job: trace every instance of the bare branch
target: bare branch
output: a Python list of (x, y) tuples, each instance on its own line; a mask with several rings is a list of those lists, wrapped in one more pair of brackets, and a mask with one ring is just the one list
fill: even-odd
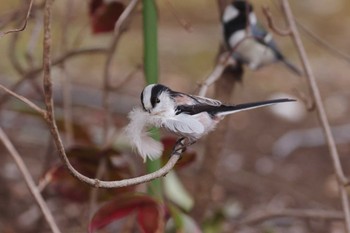
[(283, 30), (277, 27), (273, 20), (271, 11), (270, 11), (269, 7), (265, 6), (262, 9), (264, 14), (266, 17), (267, 18), (268, 26), (272, 31), (278, 35), (283, 36), (290, 36), (291, 34), (291, 33), (290, 29)]
[(7, 52), (8, 54), (9, 59), (13, 67), (18, 74), (23, 75), (25, 72), (25, 70), (19, 61), (16, 51), (16, 50), (18, 43), (19, 34), (17, 33), (15, 33), (10, 41)]
[[(105, 48), (87, 48), (85, 49), (81, 49), (68, 51), (68, 52), (60, 56), (52, 61), (52, 66), (58, 65), (61, 64), (69, 59), (74, 58), (78, 56), (84, 56), (88, 54), (92, 54), (105, 53), (109, 50)], [(42, 67), (38, 67), (29, 71), (24, 75), (29, 78), (33, 78), (37, 75), (42, 71)]]
[(7, 34), (14, 33), (22, 31), (26, 28), (27, 24), (31, 11), (33, 4), (33, 0), (30, 0), (29, 6), (28, 8), (26, 17), (24, 22), (22, 26), (23, 27), (17, 28), (19, 29), (14, 29), (6, 31), (2, 33), (0, 31), (0, 38), (5, 35)]
[[(86, 49), (82, 49), (69, 51), (66, 53), (60, 56), (52, 61), (52, 66), (61, 64), (63, 62), (72, 58), (74, 58), (78, 56), (82, 56), (90, 54), (106, 53), (108, 50), (104, 48), (88, 48)], [(16, 91), (27, 79), (32, 79), (36, 78), (38, 74), (42, 71), (42, 67), (36, 67), (25, 73), (23, 78), (17, 82), (10, 88), (12, 91)], [(9, 96), (6, 94), (0, 98), (0, 106), (5, 103), (8, 99)]]
[(52, 231), (52, 232), (56, 233), (60, 233), (60, 231), (56, 223), (50, 210), (45, 201), (41, 195), (40, 192), (36, 186), (34, 181), (28, 169), (23, 161), (21, 157), (9, 139), (1, 127), (0, 128), (0, 139), (14, 160), (24, 179), (30, 191), (35, 199), (37, 203)]
[(44, 33), (43, 72), (43, 80), (45, 99), (45, 103), (47, 111), (46, 120), (50, 128), (50, 130), (62, 161), (68, 169), (71, 174), (79, 180), (88, 184), (95, 187), (110, 188), (114, 188), (127, 186), (134, 185), (147, 182), (154, 179), (161, 177), (167, 174), (175, 165), (177, 161), (178, 161), (183, 150), (183, 148), (174, 148), (172, 155), (167, 164), (160, 169), (152, 173), (134, 178), (126, 179), (119, 181), (101, 181), (97, 179), (93, 179), (85, 176), (78, 172), (70, 163), (68, 159), (61, 139), (59, 135), (58, 129), (56, 123), (54, 119), (54, 113), (52, 92), (51, 71), (51, 10), (52, 0), (46, 0), (45, 8), (44, 21)]
[(118, 90), (122, 88), (135, 77), (136, 77), (136, 73), (138, 73), (144, 67), (140, 64), (138, 65), (124, 77), (122, 81), (121, 81), (117, 84), (113, 86), (110, 86), (109, 89), (110, 91), (114, 91)]
[(320, 46), (326, 50), (331, 54), (334, 56), (344, 60), (348, 62), (350, 62), (350, 55), (349, 55), (334, 47), (328, 42), (323, 39), (319, 36), (317, 35), (304, 25), (300, 22), (297, 19), (296, 22), (300, 29), (302, 29), (303, 32), (311, 38)]
[(235, 223), (235, 227), (246, 225), (253, 225), (273, 218), (284, 217), (289, 217), (306, 219), (325, 220), (344, 220), (344, 214), (340, 211), (323, 210), (301, 209), (268, 209), (266, 210), (262, 210), (248, 215), (236, 224)]
[(167, 3), (168, 7), (178, 23), (188, 32), (193, 32), (193, 28), (191, 24), (186, 20), (185, 19), (180, 17), (175, 8), (170, 0), (166, 0), (165, 2)]
[(234, 62), (232, 58), (231, 60), (232, 54), (228, 52), (225, 53), (221, 54), (216, 65), (211, 73), (207, 78), (201, 85), (200, 91), (199, 92), (199, 96), (206, 96), (207, 91), (209, 87), (219, 79), (227, 66), (230, 64), (232, 65), (235, 61)]
[(291, 35), (298, 50), (308, 82), (310, 90), (314, 98), (319, 119), (324, 132), (333, 164), (338, 180), (340, 188), (340, 196), (342, 201), (342, 205), (345, 217), (347, 232), (350, 233), (350, 217), (349, 202), (347, 192), (344, 186), (348, 184), (348, 181), (344, 174), (333, 135), (332, 135), (330, 127), (328, 120), (323, 104), (319, 89), (317, 84), (309, 61), (298, 30), (295, 21), (294, 17), (289, 4), (288, 0), (281, 0), (284, 13), (290, 29), (292, 33)]
[(113, 37), (110, 46), (109, 45), (106, 61), (104, 68), (103, 81), (103, 107), (105, 111), (104, 128), (103, 126), (104, 132), (104, 141), (108, 141), (108, 137), (111, 127), (112, 117), (109, 108), (109, 92), (111, 76), (111, 71), (113, 56), (116, 50), (119, 39), (123, 31), (123, 27), (124, 27), (127, 20), (136, 6), (139, 0), (131, 0), (127, 7), (125, 8), (123, 12), (120, 16), (115, 24), (115, 28)]
[(0, 83), (0, 88), (9, 94), (23, 102), (36, 111), (45, 118), (46, 112), (46, 111), (42, 109), (34, 103), (28, 99), (21, 95), (17, 94), (14, 92), (5, 87), (1, 84)]

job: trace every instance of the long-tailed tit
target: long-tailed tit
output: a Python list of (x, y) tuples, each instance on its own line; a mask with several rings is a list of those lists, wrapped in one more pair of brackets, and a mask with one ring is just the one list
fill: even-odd
[(162, 154), (163, 148), (162, 144), (148, 135), (147, 130), (149, 126), (162, 127), (186, 139), (186, 144), (188, 145), (193, 143), (203, 136), (214, 129), (218, 122), (227, 115), (246, 110), (270, 105), (278, 103), (296, 101), (292, 99), (278, 99), (266, 101), (249, 103), (234, 105), (223, 105), (220, 101), (203, 97), (191, 95), (174, 91), (164, 85), (158, 84), (150, 84), (144, 88), (141, 94), (141, 99), (142, 107), (136, 107), (129, 113), (130, 122), (126, 128), (126, 133), (132, 145), (136, 147), (139, 153), (145, 161), (147, 157), (154, 160)]
[(222, 18), (222, 22), (225, 41), (229, 49), (233, 51), (233, 56), (237, 62), (247, 64), (251, 70), (255, 70), (266, 65), (279, 61), (283, 62), (291, 71), (300, 76), (301, 74), (300, 70), (284, 58), (284, 57), (277, 47), (275, 42), (271, 34), (265, 30), (263, 26), (258, 21), (253, 9), (252, 5), (245, 0), (235, 0), (225, 8)]

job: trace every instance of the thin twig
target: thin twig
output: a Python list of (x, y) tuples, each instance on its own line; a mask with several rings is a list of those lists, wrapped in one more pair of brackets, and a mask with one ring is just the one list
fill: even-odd
[(10, 23), (16, 20), (20, 14), (22, 10), (20, 9), (15, 9), (17, 10), (13, 10), (4, 14), (5, 15), (1, 15), (0, 22), (0, 30), (1, 30), (5, 27)]
[(33, 68), (35, 63), (34, 64), (34, 59), (35, 55), (34, 54), (36, 51), (36, 47), (40, 38), (43, 24), (42, 13), (41, 11), (34, 11), (34, 20), (35, 20), (31, 34), (29, 39), (28, 42), (24, 56), (30, 68)]
[(168, 7), (178, 23), (188, 32), (193, 32), (193, 28), (191, 24), (186, 20), (185, 19), (180, 17), (175, 8), (170, 0), (166, 0), (165, 2), (167, 3)]
[(33, 1), (35, 0), (30, 0), (29, 6), (28, 8), (26, 17), (24, 22), (22, 26), (23, 27), (17, 28), (19, 29), (14, 29), (3, 32), (1, 33), (0, 31), (0, 38), (5, 35), (7, 34), (14, 33), (22, 31), (26, 28), (27, 24), (31, 11), (33, 5)]
[[(108, 50), (104, 48), (88, 48), (86, 49), (82, 49), (69, 51), (66, 53), (60, 56), (52, 61), (52, 66), (58, 65), (70, 59), (75, 58), (79, 56), (84, 56), (89, 54), (93, 54), (106, 53)], [(24, 74), (24, 78), (21, 79), (17, 82), (10, 88), (12, 91), (16, 91), (27, 79), (32, 79), (36, 78), (38, 74), (42, 71), (42, 66), (31, 69)], [(6, 94), (0, 97), (0, 108), (8, 99), (9, 95)]]
[(0, 83), (0, 88), (9, 94), (23, 102), (36, 111), (43, 117), (45, 118), (46, 112), (46, 111), (41, 108), (34, 103), (28, 99), (21, 95), (17, 94), (14, 92), (5, 87), (1, 84)]
[[(99, 53), (103, 54), (107, 52), (109, 50), (105, 48), (87, 48), (85, 49), (81, 49), (68, 51), (67, 53), (63, 54), (52, 61), (52, 66), (55, 66), (63, 63), (70, 59), (75, 58), (79, 56), (84, 56), (90, 54), (99, 54)], [(25, 77), (29, 78), (33, 78), (40, 73), (43, 69), (42, 67), (38, 67), (28, 71), (25, 75)]]
[(18, 56), (16, 51), (17, 49), (19, 34), (17, 33), (15, 33), (10, 41), (7, 52), (8, 54), (9, 59), (14, 69), (18, 74), (23, 75), (25, 72), (25, 70), (19, 61)]
[(111, 91), (115, 91), (119, 90), (125, 86), (128, 82), (132, 81), (135, 76), (136, 78), (136, 74), (140, 71), (142, 70), (143, 66), (141, 65), (137, 65), (134, 69), (127, 74), (119, 83), (113, 86), (109, 86), (109, 90)]
[(266, 17), (268, 23), (268, 27), (275, 33), (278, 35), (283, 36), (290, 36), (291, 34), (291, 30), (289, 29), (281, 30), (283, 29), (278, 28), (275, 24), (273, 20), (272, 14), (269, 8), (270, 7), (264, 6), (262, 9), (264, 14)]
[(18, 168), (22, 174), (27, 186), (35, 199), (37, 203), (52, 231), (52, 232), (56, 233), (60, 233), (60, 231), (58, 227), (50, 210), (42, 196), (41, 196), (40, 192), (36, 186), (34, 181), (27, 167), (19, 154), (5, 133), (1, 127), (0, 128), (0, 139), (14, 160)]
[(107, 141), (108, 137), (111, 127), (112, 117), (109, 108), (109, 91), (111, 76), (111, 69), (113, 60), (113, 56), (116, 50), (119, 39), (123, 31), (123, 29), (127, 20), (130, 16), (132, 12), (135, 8), (139, 0), (131, 0), (130, 2), (118, 19), (116, 23), (112, 40), (108, 50), (106, 61), (103, 72), (103, 102), (102, 104), (105, 111), (104, 128), (103, 126), (104, 133), (104, 137), (103, 141)]
[(315, 41), (319, 46), (323, 48), (331, 54), (336, 57), (344, 60), (348, 62), (350, 62), (350, 55), (349, 55), (334, 47), (328, 42), (323, 39), (319, 36), (317, 35), (304, 25), (300, 22), (297, 19), (296, 21), (296, 22), (300, 29), (301, 28), (303, 32)]
[(201, 85), (201, 87), (199, 91), (199, 96), (206, 96), (207, 91), (209, 87), (219, 79), (227, 66), (230, 64), (232, 65), (233, 61), (232, 60), (234, 59), (229, 59), (233, 56), (232, 55), (231, 53), (224, 53), (222, 54), (221, 54), (216, 65), (213, 70), (207, 78)]
[(273, 218), (286, 217), (300, 218), (304, 219), (327, 220), (344, 220), (344, 214), (340, 211), (323, 210), (301, 209), (268, 209), (266, 210), (258, 211), (249, 215), (245, 217), (234, 226), (236, 227), (246, 225), (252, 225), (260, 223)]
[(319, 119), (323, 129), (325, 135), (333, 165), (338, 179), (340, 190), (340, 196), (342, 201), (342, 205), (345, 217), (346, 227), (348, 233), (350, 233), (350, 217), (349, 202), (347, 192), (344, 186), (349, 183), (346, 177), (345, 177), (339, 157), (336, 145), (333, 137), (325, 110), (323, 104), (319, 89), (317, 84), (310, 64), (304, 47), (299, 34), (292, 11), (291, 10), (288, 0), (281, 0), (285, 16), (289, 26), (292, 33), (291, 35), (298, 50), (309, 85), (310, 91), (314, 98)]

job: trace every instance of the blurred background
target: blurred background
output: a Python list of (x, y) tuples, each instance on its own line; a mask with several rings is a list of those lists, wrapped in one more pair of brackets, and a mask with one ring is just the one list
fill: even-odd
[[(188, 213), (207, 232), (232, 232), (243, 217), (265, 209), (301, 209), (342, 210), (332, 163), (315, 111), (307, 111), (302, 98), (310, 99), (306, 79), (291, 74), (280, 62), (252, 72), (245, 66), (242, 82), (237, 82), (230, 95), (229, 103), (251, 102), (281, 97), (289, 97), (299, 99), (297, 103), (244, 112), (228, 117), (224, 123), (227, 127), (226, 136), (213, 164), (205, 162), (206, 146), (210, 142), (205, 138), (189, 148), (196, 153), (195, 160), (176, 173), (186, 190), (186, 194), (194, 204)], [(201, 83), (206, 79), (216, 64), (216, 58), (222, 39), (222, 33), (217, 2), (206, 0), (184, 1), (157, 1), (159, 21), (158, 33), (160, 82), (178, 91), (197, 94)], [(103, 79), (106, 53), (96, 51), (69, 57), (52, 69), (54, 88), (54, 98), (58, 124), (67, 150), (88, 145), (101, 145), (103, 141)], [(145, 174), (144, 165), (139, 157), (133, 153), (123, 135), (123, 127), (128, 123), (127, 114), (135, 106), (139, 105), (139, 95), (145, 85), (142, 69), (143, 57), (142, 23), (141, 4), (139, 4), (120, 39), (114, 54), (111, 70), (111, 85), (118, 87), (110, 92), (115, 137), (111, 146), (131, 168), (130, 174), (136, 175)], [(349, 114), (350, 56), (346, 57), (330, 51), (302, 30), (301, 35), (316, 77), (337, 144), (342, 164), (345, 172), (350, 168), (350, 129)], [(23, 32), (0, 37), (0, 83), (9, 88), (16, 87), (16, 91), (43, 107), (42, 78), (40, 71), (42, 63), (42, 27), (43, 13), (40, 7), (42, 1), (34, 1), (34, 10), (27, 27)], [(16, 147), (38, 183), (52, 167), (57, 168), (59, 160), (47, 126), (43, 120), (26, 106), (13, 98), (5, 98), (1, 91), (0, 124)], [(0, 232), (50, 232), (15, 164), (5, 149), (1, 144), (0, 169)], [(89, 11), (89, 1), (55, 1), (53, 5), (52, 45), (53, 61), (65, 56), (71, 51), (106, 48), (110, 45), (113, 33), (93, 33)], [(350, 2), (345, 0), (307, 0), (289, 2), (299, 23), (309, 29), (329, 46), (345, 54), (350, 54), (350, 15)], [(73, 187), (62, 185), (63, 172), (45, 186), (43, 193), (59, 225), (64, 232), (85, 232), (89, 216), (89, 188), (79, 189), (81, 193), (70, 195)], [(288, 217), (283, 217), (239, 226), (235, 232), (345, 232), (342, 221), (310, 220)], [(22, 25), (29, 1), (16, 1), (2, 0), (0, 6), (0, 29), (5, 31)], [(276, 1), (268, 0), (252, 1), (259, 19), (266, 27), (266, 20), (262, 12), (262, 6), (269, 6), (276, 24), (283, 29), (287, 26)], [(63, 120), (64, 87), (69, 78), (70, 82), (72, 120), (74, 127), (74, 139), (68, 139)], [(295, 48), (290, 38), (273, 35), (280, 49), (291, 62), (302, 68)], [(209, 173), (214, 183), (203, 181), (203, 174)], [(184, 20), (190, 25), (190, 31), (183, 27), (177, 18)], [(206, 96), (216, 97), (212, 86)], [(116, 226), (104, 229), (100, 232), (113, 232)], [(144, 191), (144, 184), (136, 189)], [(68, 183), (73, 181), (69, 178), (65, 178)]]

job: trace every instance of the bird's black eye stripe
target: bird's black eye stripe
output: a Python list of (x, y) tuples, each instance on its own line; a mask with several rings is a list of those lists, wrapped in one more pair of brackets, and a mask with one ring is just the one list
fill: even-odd
[(159, 95), (163, 92), (168, 90), (170, 89), (160, 84), (155, 85), (152, 89), (151, 95), (151, 99), (150, 99), (152, 107), (155, 107), (156, 104), (160, 102)]

